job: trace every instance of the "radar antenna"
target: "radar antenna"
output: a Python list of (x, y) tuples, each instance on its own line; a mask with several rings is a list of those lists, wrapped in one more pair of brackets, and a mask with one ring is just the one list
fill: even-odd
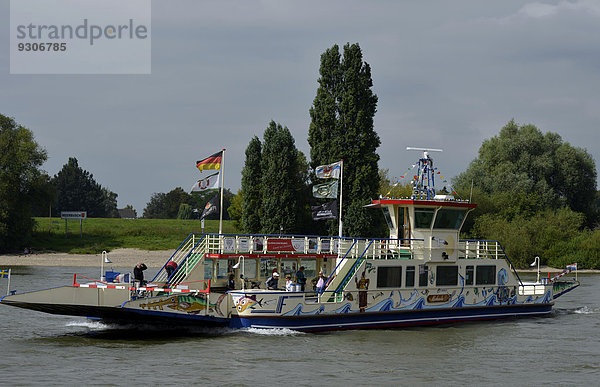
[(413, 190), (412, 195), (412, 200), (432, 200), (435, 195), (435, 185), (434, 176), (435, 176), (433, 164), (433, 159), (430, 159), (429, 152), (442, 152), (442, 149), (411, 147), (407, 147), (406, 150), (422, 151), (423, 155), (418, 162), (418, 172), (412, 182), (412, 186)]

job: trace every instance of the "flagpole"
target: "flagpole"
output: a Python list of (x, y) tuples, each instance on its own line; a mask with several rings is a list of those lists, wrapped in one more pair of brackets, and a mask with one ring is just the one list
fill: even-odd
[(342, 227), (343, 229), (342, 220), (342, 207), (343, 187), (343, 159), (341, 159), (340, 162), (340, 189), (339, 218), (339, 236), (341, 239), (342, 235)]
[(9, 269), (8, 274), (7, 292), (6, 294), (9, 295), (10, 289), (10, 285), (11, 273), (11, 269)]
[(223, 208), (223, 194), (224, 172), (224, 166), (225, 150), (227, 149), (222, 149), (222, 154), (220, 172), (221, 177), (220, 196), (220, 208), (219, 229), (219, 235), (223, 234), (222, 233)]

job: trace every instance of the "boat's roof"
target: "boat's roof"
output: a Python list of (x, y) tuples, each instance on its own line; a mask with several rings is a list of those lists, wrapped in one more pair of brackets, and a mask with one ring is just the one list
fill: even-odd
[(445, 200), (417, 200), (406, 198), (401, 199), (385, 198), (373, 200), (371, 204), (366, 207), (379, 208), (386, 205), (405, 206), (426, 206), (467, 208), (475, 208), (477, 205), (473, 203), (465, 202), (467, 201)]

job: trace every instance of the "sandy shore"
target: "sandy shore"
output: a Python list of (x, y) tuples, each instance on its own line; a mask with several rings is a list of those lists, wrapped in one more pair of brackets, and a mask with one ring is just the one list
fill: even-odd
[[(17, 255), (0, 255), (0, 267), (11, 266), (62, 266), (93, 267), (100, 266), (102, 258), (100, 254), (79, 254), (57, 253), (35, 253), (26, 255), (21, 254)], [(149, 267), (160, 267), (166, 263), (169, 257), (173, 254), (175, 250), (157, 251), (151, 251), (127, 248), (115, 249), (108, 253), (108, 257), (112, 262), (109, 267), (119, 267), (132, 268), (139, 262), (143, 262)]]

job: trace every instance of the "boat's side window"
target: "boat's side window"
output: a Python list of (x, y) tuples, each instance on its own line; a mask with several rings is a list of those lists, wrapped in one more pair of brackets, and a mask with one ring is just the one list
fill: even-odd
[(434, 208), (415, 208), (415, 228), (430, 228), (434, 216), (435, 210)]
[(491, 285), (495, 284), (496, 270), (496, 265), (478, 265), (476, 268), (476, 285)]
[(426, 265), (419, 265), (419, 286), (422, 287), (427, 286), (428, 282), (428, 266)]
[(212, 279), (213, 277), (213, 259), (205, 259), (204, 262), (204, 279)]
[(465, 277), (465, 285), (473, 285), (474, 279), (474, 266), (470, 265), (468, 266), (466, 266)]
[(317, 277), (318, 274), (317, 269), (317, 260), (315, 259), (301, 259), (300, 261), (300, 265), (298, 268), (302, 266), (305, 267), (304, 274), (308, 281), (312, 278)]
[(298, 268), (297, 265), (297, 260), (295, 259), (282, 259), (281, 262), (281, 271), (284, 272), (279, 274), (283, 276), (284, 279), (286, 275), (296, 276), (295, 275), (295, 274)]
[(436, 271), (436, 286), (456, 286), (458, 283), (458, 266), (454, 265), (450, 266), (442, 265), (444, 266), (437, 266)]
[(248, 259), (244, 259), (243, 262), (243, 271), (241, 271), (241, 274), (243, 274), (245, 278), (257, 278), (257, 260), (255, 259), (250, 258)]
[(232, 271), (234, 270), (232, 268), (234, 264), (235, 266), (236, 260), (232, 259), (218, 259), (216, 260), (217, 266), (217, 277), (218, 279), (222, 279), (227, 278)]
[(272, 272), (278, 270), (277, 265), (277, 259), (267, 258), (265, 259), (260, 259), (260, 271), (261, 277), (265, 278), (269, 278), (272, 274)]
[(405, 286), (408, 287), (414, 287), (415, 283), (415, 266), (407, 266), (406, 269), (406, 273)]
[(400, 266), (388, 267), (384, 266), (380, 266), (377, 270), (377, 288), (401, 287), (402, 267)]

